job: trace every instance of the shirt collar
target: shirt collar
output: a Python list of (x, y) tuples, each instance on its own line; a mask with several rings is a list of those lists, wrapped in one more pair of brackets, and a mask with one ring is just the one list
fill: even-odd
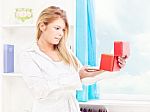
[(27, 52), (34, 52), (49, 60), (49, 61), (56, 62), (54, 61), (43, 52), (40, 50), (37, 44), (37, 42), (34, 42), (31, 47), (31, 48), (28, 49)]

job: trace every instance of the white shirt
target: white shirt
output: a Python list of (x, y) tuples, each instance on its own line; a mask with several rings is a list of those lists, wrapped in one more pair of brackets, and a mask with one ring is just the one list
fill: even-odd
[(31, 112), (80, 112), (79, 109), (79, 105), (76, 99), (76, 90), (81, 89), (82, 87), (79, 75), (78, 73), (73, 67), (66, 64), (63, 61), (59, 62), (54, 61), (45, 54), (41, 52), (37, 45), (38, 44), (34, 44), (32, 48), (28, 49), (22, 53), (20, 58), (21, 72), (23, 73), (23, 77), (35, 99), (33, 106), (33, 111)]

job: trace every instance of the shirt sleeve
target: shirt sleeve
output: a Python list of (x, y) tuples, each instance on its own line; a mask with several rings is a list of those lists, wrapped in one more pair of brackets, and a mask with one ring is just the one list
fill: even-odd
[(42, 99), (48, 96), (50, 92), (57, 90), (61, 88), (61, 85), (59, 85), (58, 80), (50, 80), (50, 81), (44, 77), (44, 76), (41, 71), (39, 66), (33, 61), (31, 57), (28, 53), (29, 52), (24, 52), (26, 53), (22, 53), (20, 57), (20, 68), (23, 75), (23, 79), (24, 79), (27, 85), (31, 91), (35, 98), (40, 99)]

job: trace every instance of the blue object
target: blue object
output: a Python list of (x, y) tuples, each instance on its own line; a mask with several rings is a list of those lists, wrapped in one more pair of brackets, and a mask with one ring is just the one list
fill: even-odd
[(95, 17), (94, 6), (93, 2), (95, 1), (92, 0), (87, 0), (87, 25), (88, 23), (87, 28), (88, 32), (87, 30), (88, 35), (87, 33), (88, 39), (88, 65), (92, 66), (96, 66), (96, 44), (95, 29)]
[[(94, 5), (94, 1), (92, 0), (76, 0), (76, 55), (82, 64), (85, 65), (96, 66), (96, 45), (95, 28), (95, 20)], [(82, 88), (83, 86), (83, 90), (81, 91), (77, 91), (77, 100), (80, 101), (87, 101), (93, 99), (97, 99), (99, 98), (98, 94), (99, 96), (97, 85), (98, 87), (97, 83), (93, 83), (95, 84), (87, 86), (83, 85)]]
[(87, 21), (87, 1), (85, 0), (76, 0), (76, 55), (80, 61), (83, 65), (87, 65), (88, 63), (88, 47), (87, 49), (88, 44), (87, 44), (88, 39), (87, 39), (88, 37), (87, 24), (88, 26)]
[(77, 90), (76, 95), (77, 100), (80, 102), (87, 102), (88, 100), (88, 86), (87, 86), (83, 84), (82, 86), (82, 90)]
[(14, 72), (14, 45), (4, 44), (4, 50), (3, 48), (4, 52), (3, 50), (4, 54), (3, 52), (4, 56), (3, 60), (4, 68), (4, 73), (9, 73)]
[[(87, 17), (88, 29), (87, 27), (88, 31), (88, 65), (92, 66), (96, 66), (96, 44), (95, 29), (95, 18), (94, 7), (93, 0), (87, 0)], [(96, 82), (93, 84), (88, 86), (88, 99), (90, 100), (99, 99), (99, 88), (97, 83)]]
[[(95, 28), (95, 18), (94, 7), (93, 0), (76, 0), (76, 10), (77, 8), (76, 15), (76, 55), (82, 64), (85, 65), (95, 66), (96, 64), (96, 45)], [(80, 10), (81, 9), (83, 10)]]
[(96, 87), (96, 83), (93, 84), (88, 86), (88, 98), (89, 100), (96, 99), (96, 94), (97, 92)]
[(100, 94), (99, 87), (97, 83), (95, 83), (93, 84), (88, 86), (88, 98), (89, 100), (100, 99)]

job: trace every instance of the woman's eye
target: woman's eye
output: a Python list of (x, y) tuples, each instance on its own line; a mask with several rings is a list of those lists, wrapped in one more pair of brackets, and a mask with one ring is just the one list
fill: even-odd
[(58, 27), (57, 27), (53, 27), (57, 30), (61, 29)]
[(61, 27), (54, 27), (55, 30), (63, 30), (61, 31), (65, 32), (65, 29), (61, 29)]

